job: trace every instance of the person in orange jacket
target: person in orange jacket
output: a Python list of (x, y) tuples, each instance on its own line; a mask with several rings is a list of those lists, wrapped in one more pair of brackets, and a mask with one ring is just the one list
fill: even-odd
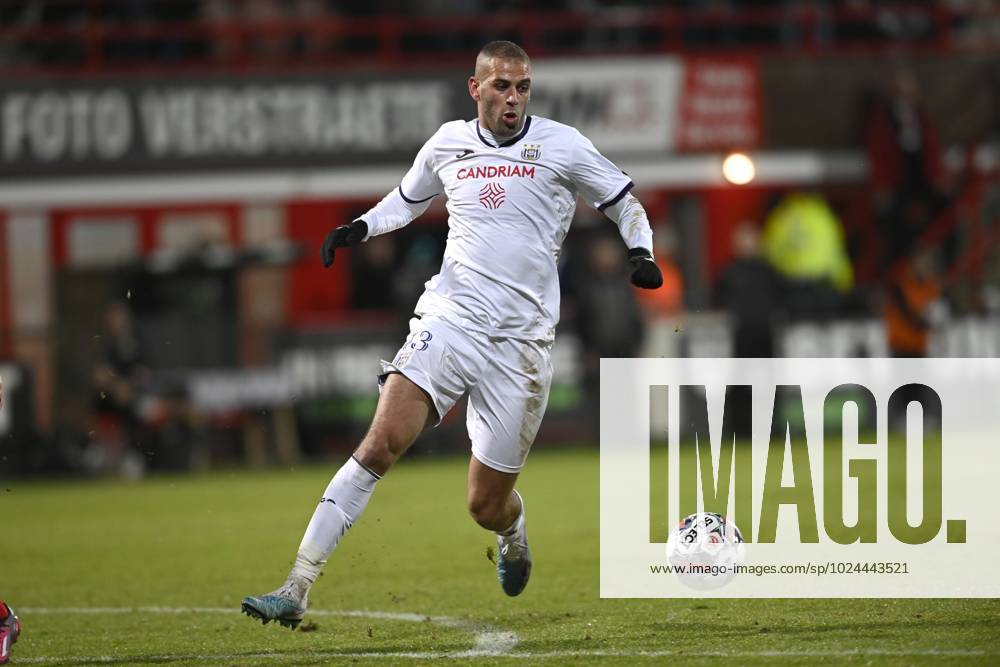
[(921, 248), (914, 252), (909, 260), (900, 264), (891, 277), (883, 314), (889, 350), (894, 357), (927, 357), (934, 308), (940, 301), (942, 290), (936, 267), (936, 259), (932, 249)]

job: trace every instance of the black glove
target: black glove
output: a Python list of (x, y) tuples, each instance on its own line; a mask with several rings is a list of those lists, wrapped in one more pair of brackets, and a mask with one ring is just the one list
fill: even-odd
[(647, 249), (640, 247), (629, 249), (628, 255), (630, 267), (630, 279), (633, 285), (646, 289), (655, 289), (662, 286), (663, 280), (661, 272)]
[(328, 233), (322, 245), (321, 252), (321, 257), (324, 267), (330, 267), (334, 261), (335, 249), (355, 245), (361, 242), (368, 234), (368, 224), (363, 220), (358, 219), (348, 224), (340, 226)]

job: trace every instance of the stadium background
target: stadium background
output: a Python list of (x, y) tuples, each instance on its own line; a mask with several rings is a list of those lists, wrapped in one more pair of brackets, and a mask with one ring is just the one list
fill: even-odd
[[(1000, 65), (1000, 14), (994, 1), (876, 2), (867, 0), (608, 2), (573, 0), (541, 3), (265, 0), (0, 0), (0, 595), (20, 612), (25, 629), (13, 659), (33, 664), (324, 664), (340, 660), (621, 662), (718, 659), (987, 664), (997, 658), (997, 600), (601, 600), (598, 591), (596, 360), (603, 356), (996, 356), (1000, 342)], [(535, 575), (524, 596), (505, 598), (483, 553), (489, 538), (464, 515), (467, 444), (460, 410), (419, 442), (378, 492), (312, 594), (306, 633), (259, 627), (236, 615), (240, 598), (280, 582), (321, 486), (362, 434), (374, 405), (377, 361), (394, 353), (423, 282), (439, 264), (447, 223), (441, 203), (404, 230), (339, 254), (333, 269), (321, 270), (317, 251), (325, 232), (365, 210), (397, 184), (419, 146), (441, 122), (475, 113), (463, 87), (478, 46), (498, 37), (516, 40), (533, 56), (537, 76), (531, 111), (575, 124), (633, 177), (654, 228), (667, 285), (652, 296), (635, 293), (623, 275), (624, 249), (607, 219), (581, 204), (561, 258), (564, 310), (555, 350), (556, 382), (536, 451), (518, 484), (530, 506)], [(756, 174), (744, 185), (723, 176), (723, 159), (735, 150), (750, 155)], [(920, 87), (921, 107), (906, 103)]]
[[(643, 2), (463, 3), (177, 0), (54, 0), (0, 4), (0, 369), (4, 384), (0, 472), (141, 473), (148, 469), (201, 469), (222, 461), (286, 462), (350, 449), (370, 415), (377, 359), (394, 353), (419, 290), (440, 260), (447, 219), (441, 203), (403, 231), (343, 254), (330, 271), (320, 269), (317, 247), (327, 230), (361, 213), (397, 183), (419, 145), (444, 121), (474, 115), (464, 85), (476, 47), (489, 39), (510, 38), (524, 45), (536, 63), (532, 112), (575, 124), (633, 177), (654, 228), (667, 286), (652, 297), (609, 286), (619, 277), (624, 254), (606, 244), (612, 226), (587, 206), (580, 206), (561, 261), (564, 304), (556, 355), (556, 386), (539, 443), (593, 441), (592, 399), (599, 356), (750, 355), (814, 356), (912, 354), (991, 357), (1000, 343), (997, 237), (1000, 15), (994, 3), (952, 0), (931, 3), (811, 2), (688, 2), (669, 8)], [(908, 77), (920, 87), (923, 178), (907, 181), (891, 119), (892, 93)], [(888, 312), (907, 288), (906, 267), (924, 246), (933, 249), (929, 277), (897, 315)], [(465, 448), (461, 419), (454, 416), (416, 448), (419, 452)], [(752, 182), (737, 186), (723, 177), (722, 159), (733, 150), (749, 153), (757, 170)], [(886, 336), (886, 321), (934, 331), (927, 349), (920, 332), (901, 348)]]

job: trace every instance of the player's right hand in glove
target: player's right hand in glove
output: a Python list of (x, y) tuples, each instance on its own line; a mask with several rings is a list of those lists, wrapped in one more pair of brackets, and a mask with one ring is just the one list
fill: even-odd
[(321, 252), (321, 257), (324, 267), (330, 267), (334, 261), (335, 249), (356, 245), (362, 241), (368, 234), (368, 225), (364, 220), (358, 219), (348, 224), (340, 226), (328, 233), (322, 245)]
[(660, 270), (653, 259), (649, 250), (641, 247), (629, 249), (628, 256), (630, 267), (630, 280), (633, 285), (646, 289), (656, 289), (662, 286), (663, 278)]

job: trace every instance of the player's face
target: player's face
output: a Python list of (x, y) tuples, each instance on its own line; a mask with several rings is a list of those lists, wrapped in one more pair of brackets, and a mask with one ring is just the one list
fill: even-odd
[(515, 135), (522, 129), (526, 116), (526, 111), (530, 95), (531, 75), (530, 63), (523, 60), (492, 58), (485, 66), (477, 68), (477, 72), (469, 81), (469, 93), (477, 103), (480, 124), (484, 126), (497, 137), (509, 137)]

